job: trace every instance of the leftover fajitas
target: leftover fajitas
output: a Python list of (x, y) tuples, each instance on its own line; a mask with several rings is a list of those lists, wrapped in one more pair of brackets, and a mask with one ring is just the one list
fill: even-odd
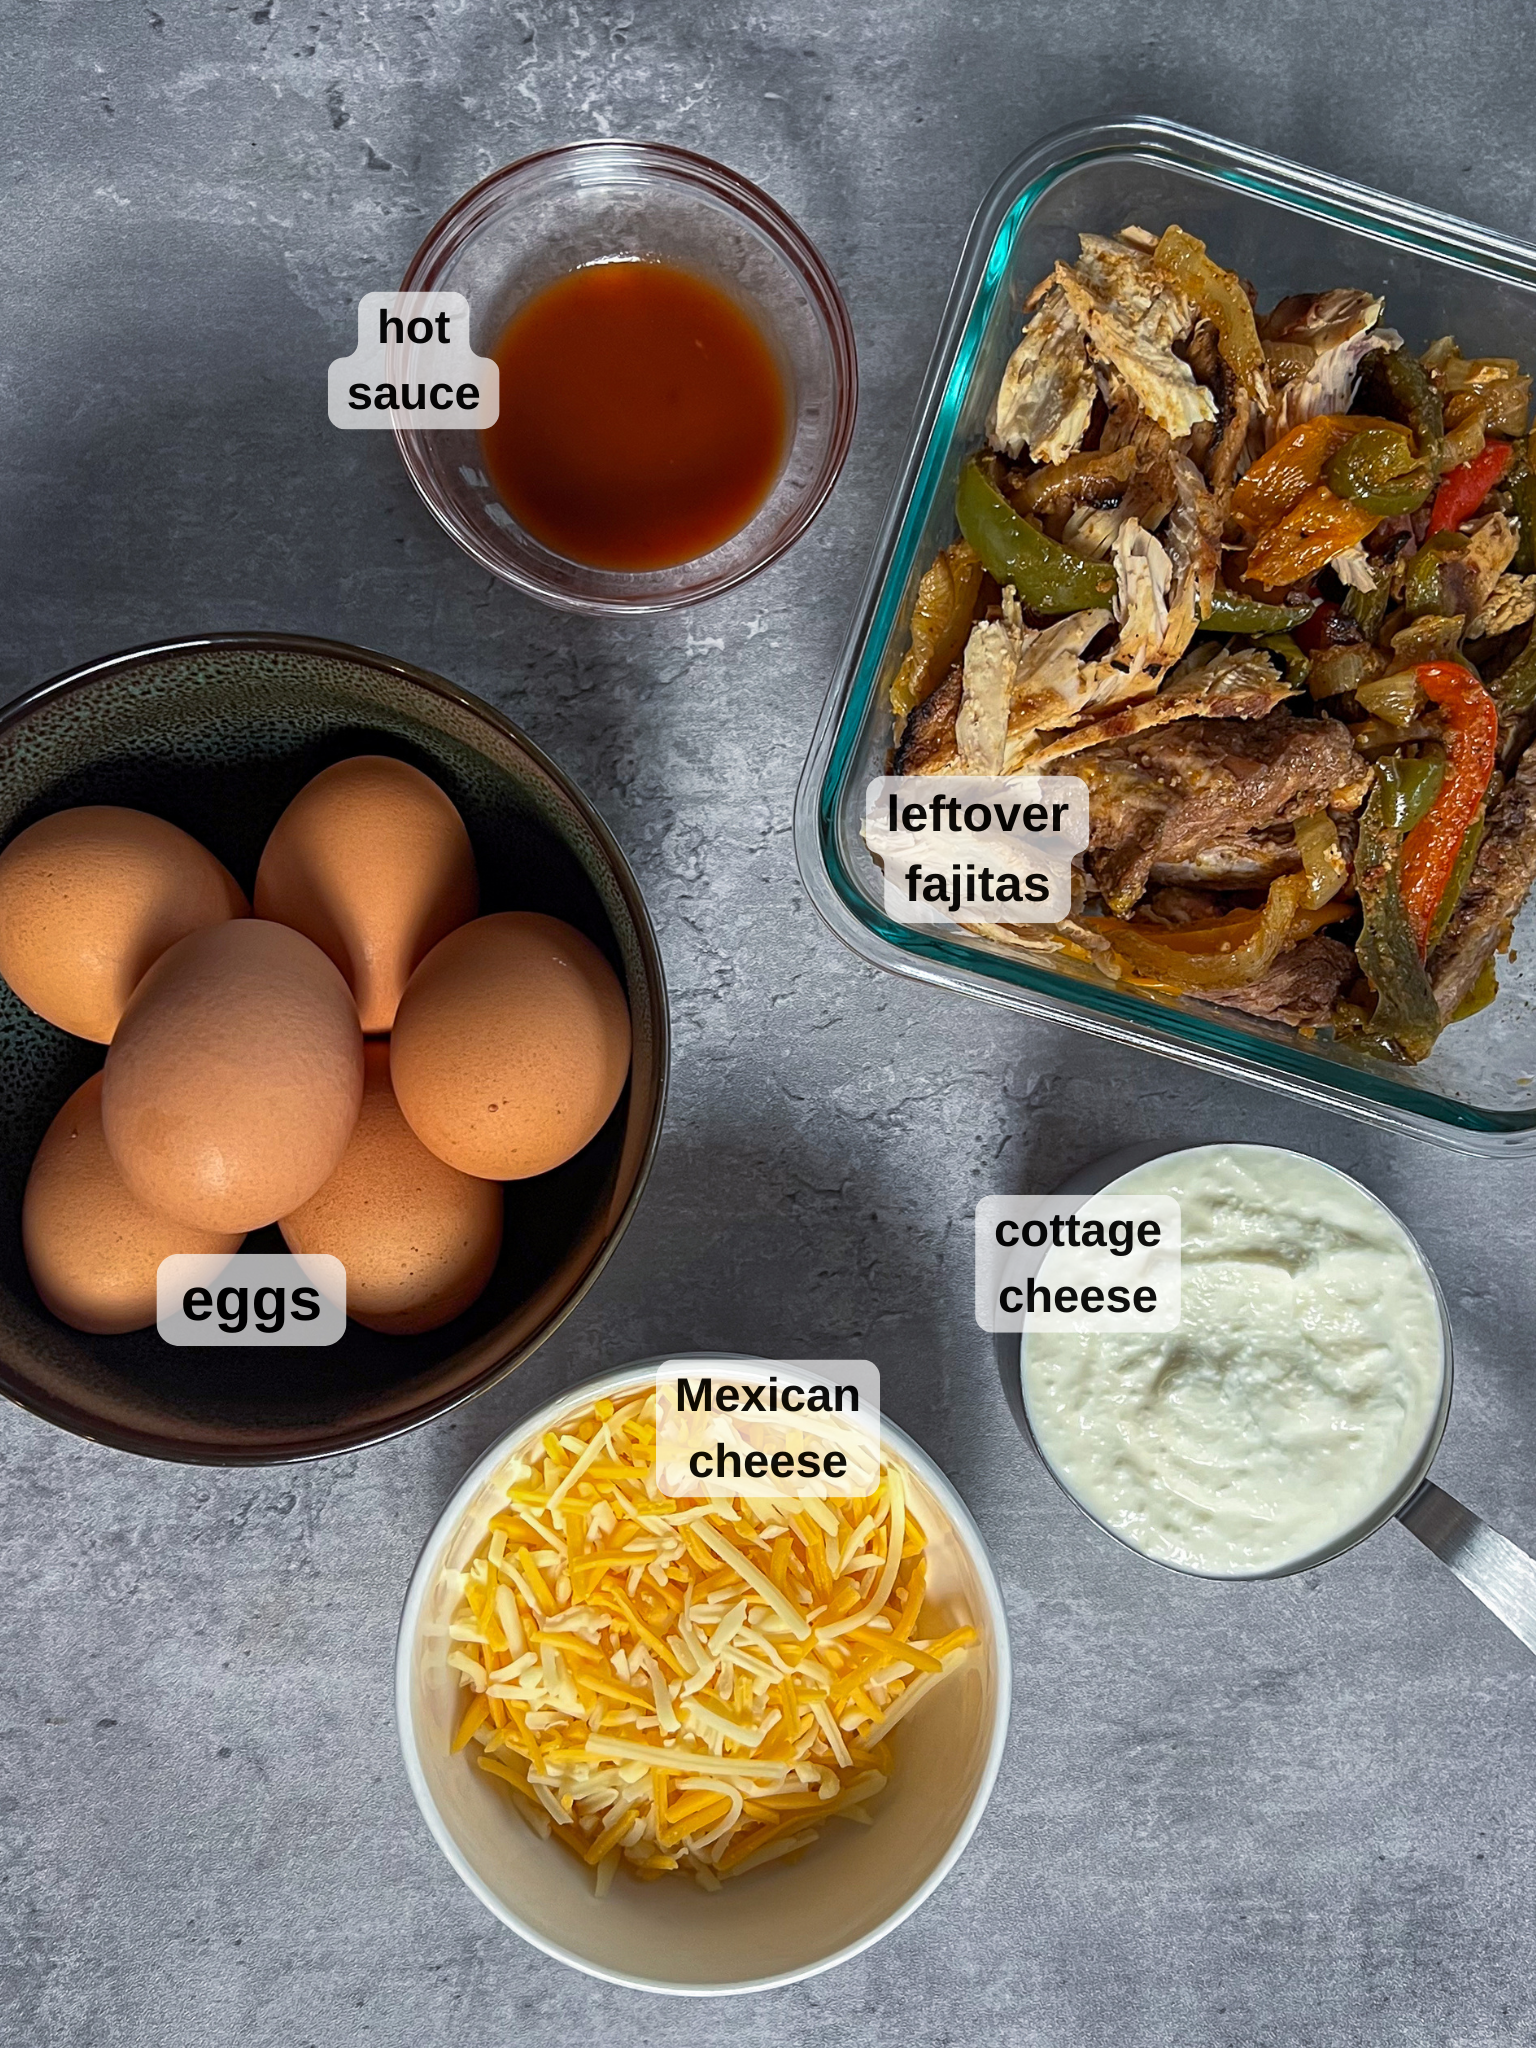
[(1399, 1060), (1423, 1059), (1444, 1027), (1494, 1000), (1495, 964), (1536, 872), (1536, 454), (1526, 436), (1531, 380), (1514, 358), (1465, 356), (1449, 335), (1415, 354), (1371, 292), (1347, 286), (1292, 296), (1260, 314), (1253, 289), (1177, 225), (1159, 236), (1133, 225), (1112, 236), (1082, 234), (1076, 262), (1059, 262), (1026, 300), (1023, 336), (1003, 371), (983, 446), (962, 466), (955, 504), (959, 534), (922, 575), (893, 696), (893, 774), (1077, 773), (1090, 787), (1091, 829), (1069, 916), (1052, 925), (965, 923), (988, 940), (1070, 955), (1120, 982), (1338, 1036)]

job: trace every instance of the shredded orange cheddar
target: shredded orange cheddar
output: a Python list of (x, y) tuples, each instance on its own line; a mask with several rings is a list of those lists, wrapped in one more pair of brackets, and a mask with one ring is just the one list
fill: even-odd
[(654, 1488), (654, 1396), (625, 1402), (600, 1401), (527, 1446), (509, 1467), (505, 1498), (463, 1574), (447, 1652), (468, 1696), (451, 1741), (515, 1795), (514, 1806), (537, 1832), (560, 1841), (591, 1869), (600, 1896), (619, 1869), (644, 1882), (679, 1873), (714, 1891), (723, 1879), (802, 1852), (833, 1816), (864, 1824), (892, 1766), (885, 1730), (968, 1655), (978, 1636), (966, 1623), (918, 1640), (925, 1585), (925, 1534), (908, 1508), (901, 1469), (887, 1460), (874, 1496), (784, 1503), (744, 1495), (680, 1501)]

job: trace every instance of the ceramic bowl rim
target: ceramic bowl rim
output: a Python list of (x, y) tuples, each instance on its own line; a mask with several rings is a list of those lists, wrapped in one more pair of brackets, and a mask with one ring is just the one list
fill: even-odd
[(926, 1878), (877, 1926), (814, 1962), (758, 1978), (714, 1984), (688, 1983), (605, 1968), (535, 1931), (477, 1875), (444, 1820), (427, 1783), (411, 1709), (413, 1663), (422, 1610), (437, 1573), (440, 1554), (478, 1492), (515, 1448), (580, 1403), (604, 1398), (655, 1372), (661, 1357), (631, 1362), (566, 1387), (506, 1430), (475, 1460), (434, 1522), (411, 1574), (396, 1641), (394, 1699), (397, 1734), (406, 1775), (417, 1805), (439, 1849), (465, 1885), (508, 1928), (553, 1960), (620, 1987), (661, 1995), (707, 1998), (763, 1992), (802, 1982), (855, 1958), (894, 1931), (931, 1896), (952, 1870), (974, 1835), (997, 1782), (1009, 1729), (1012, 1697), (1011, 1650), (1005, 1602), (987, 1547), (969, 1507), (939, 1464), (882, 1411), (882, 1440), (919, 1475), (939, 1501), (981, 1587), (993, 1649), (996, 1683), (991, 1729), (981, 1773), (952, 1839)]
[(212, 651), (248, 650), (314, 656), (384, 672), (470, 714), (513, 744), (568, 800), (595, 840), (632, 920), (653, 1011), (654, 1104), (631, 1190), (584, 1271), (523, 1343), (498, 1356), (497, 1326), (477, 1341), (489, 1359), (469, 1382), (378, 1425), (346, 1428), (306, 1446), (303, 1432), (280, 1448), (243, 1453), (237, 1447), (186, 1444), (163, 1432), (111, 1424), (31, 1387), (0, 1387), (5, 1399), (78, 1438), (169, 1463), (228, 1468), (299, 1463), (348, 1454), (398, 1438), (458, 1408), (498, 1383), (546, 1343), (593, 1287), (632, 1221), (654, 1165), (664, 1121), (670, 1074), (670, 1022), (665, 974), (657, 935), (629, 861), (592, 803), (534, 741), (495, 707), (432, 671), (381, 652), (327, 637), (260, 629), (196, 634), (134, 646), (57, 673), (0, 706), (0, 743), (41, 708), (115, 674), (130, 673), (162, 661)]

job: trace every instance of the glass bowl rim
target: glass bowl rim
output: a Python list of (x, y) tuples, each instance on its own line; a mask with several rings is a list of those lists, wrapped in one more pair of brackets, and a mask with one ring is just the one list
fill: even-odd
[[(852, 323), (840, 288), (815, 244), (784, 207), (748, 178), (712, 158), (671, 143), (606, 136), (556, 145), (522, 156), (488, 174), (453, 203), (430, 228), (408, 263), (399, 290), (433, 291), (444, 267), (517, 184), (534, 172), (574, 162), (607, 160), (638, 170), (643, 178), (702, 190), (757, 231), (794, 274), (811, 303), (826, 341), (834, 392), (831, 433), (809, 489), (764, 546), (747, 561), (680, 590), (642, 589), (626, 594), (566, 591), (501, 557), (456, 523), (439, 495), (424, 453), (425, 431), (396, 420), (392, 427), (403, 464), (426, 508), (460, 548), (488, 572), (553, 608), (586, 614), (634, 615), (683, 609), (734, 588), (776, 560), (804, 534), (819, 513), (840, 477), (852, 440), (858, 405), (857, 349)], [(612, 573), (575, 563), (580, 572), (594, 577)], [(633, 572), (640, 577), (666, 572)]]

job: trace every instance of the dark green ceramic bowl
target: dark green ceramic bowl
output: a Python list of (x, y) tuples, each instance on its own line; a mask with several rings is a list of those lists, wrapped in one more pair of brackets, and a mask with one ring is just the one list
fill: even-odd
[[(326, 1349), (176, 1349), (151, 1330), (113, 1338), (83, 1335), (58, 1322), (38, 1301), (21, 1255), (20, 1208), (31, 1159), (54, 1113), (105, 1054), (36, 1018), (0, 982), (0, 1389), (29, 1410), (80, 1435), (145, 1455), (216, 1464), (275, 1463), (356, 1448), (408, 1429), (473, 1395), (532, 1354), (590, 1287), (633, 1215), (653, 1158), (662, 1119), (668, 1063), (667, 1001), (658, 945), (632, 872), (599, 817), (560, 771), (494, 710), (434, 675), (360, 649), (294, 635), (218, 634), (118, 654), (48, 682), (0, 711), (0, 844), (43, 815), (78, 804), (124, 804), (166, 817), (212, 849), (250, 894), (265, 837), (289, 800), (322, 767), (359, 752), (395, 754), (427, 771), (457, 803), (475, 847), (484, 911), (532, 908), (570, 921), (602, 948), (625, 982), (633, 1025), (633, 1063), (626, 1091), (601, 1134), (555, 1173), (507, 1185), (505, 1244), (495, 1276), (477, 1304), (445, 1329), (408, 1339), (379, 1335), (354, 1324)], [(275, 1228), (248, 1238), (246, 1250), (283, 1249)]]

